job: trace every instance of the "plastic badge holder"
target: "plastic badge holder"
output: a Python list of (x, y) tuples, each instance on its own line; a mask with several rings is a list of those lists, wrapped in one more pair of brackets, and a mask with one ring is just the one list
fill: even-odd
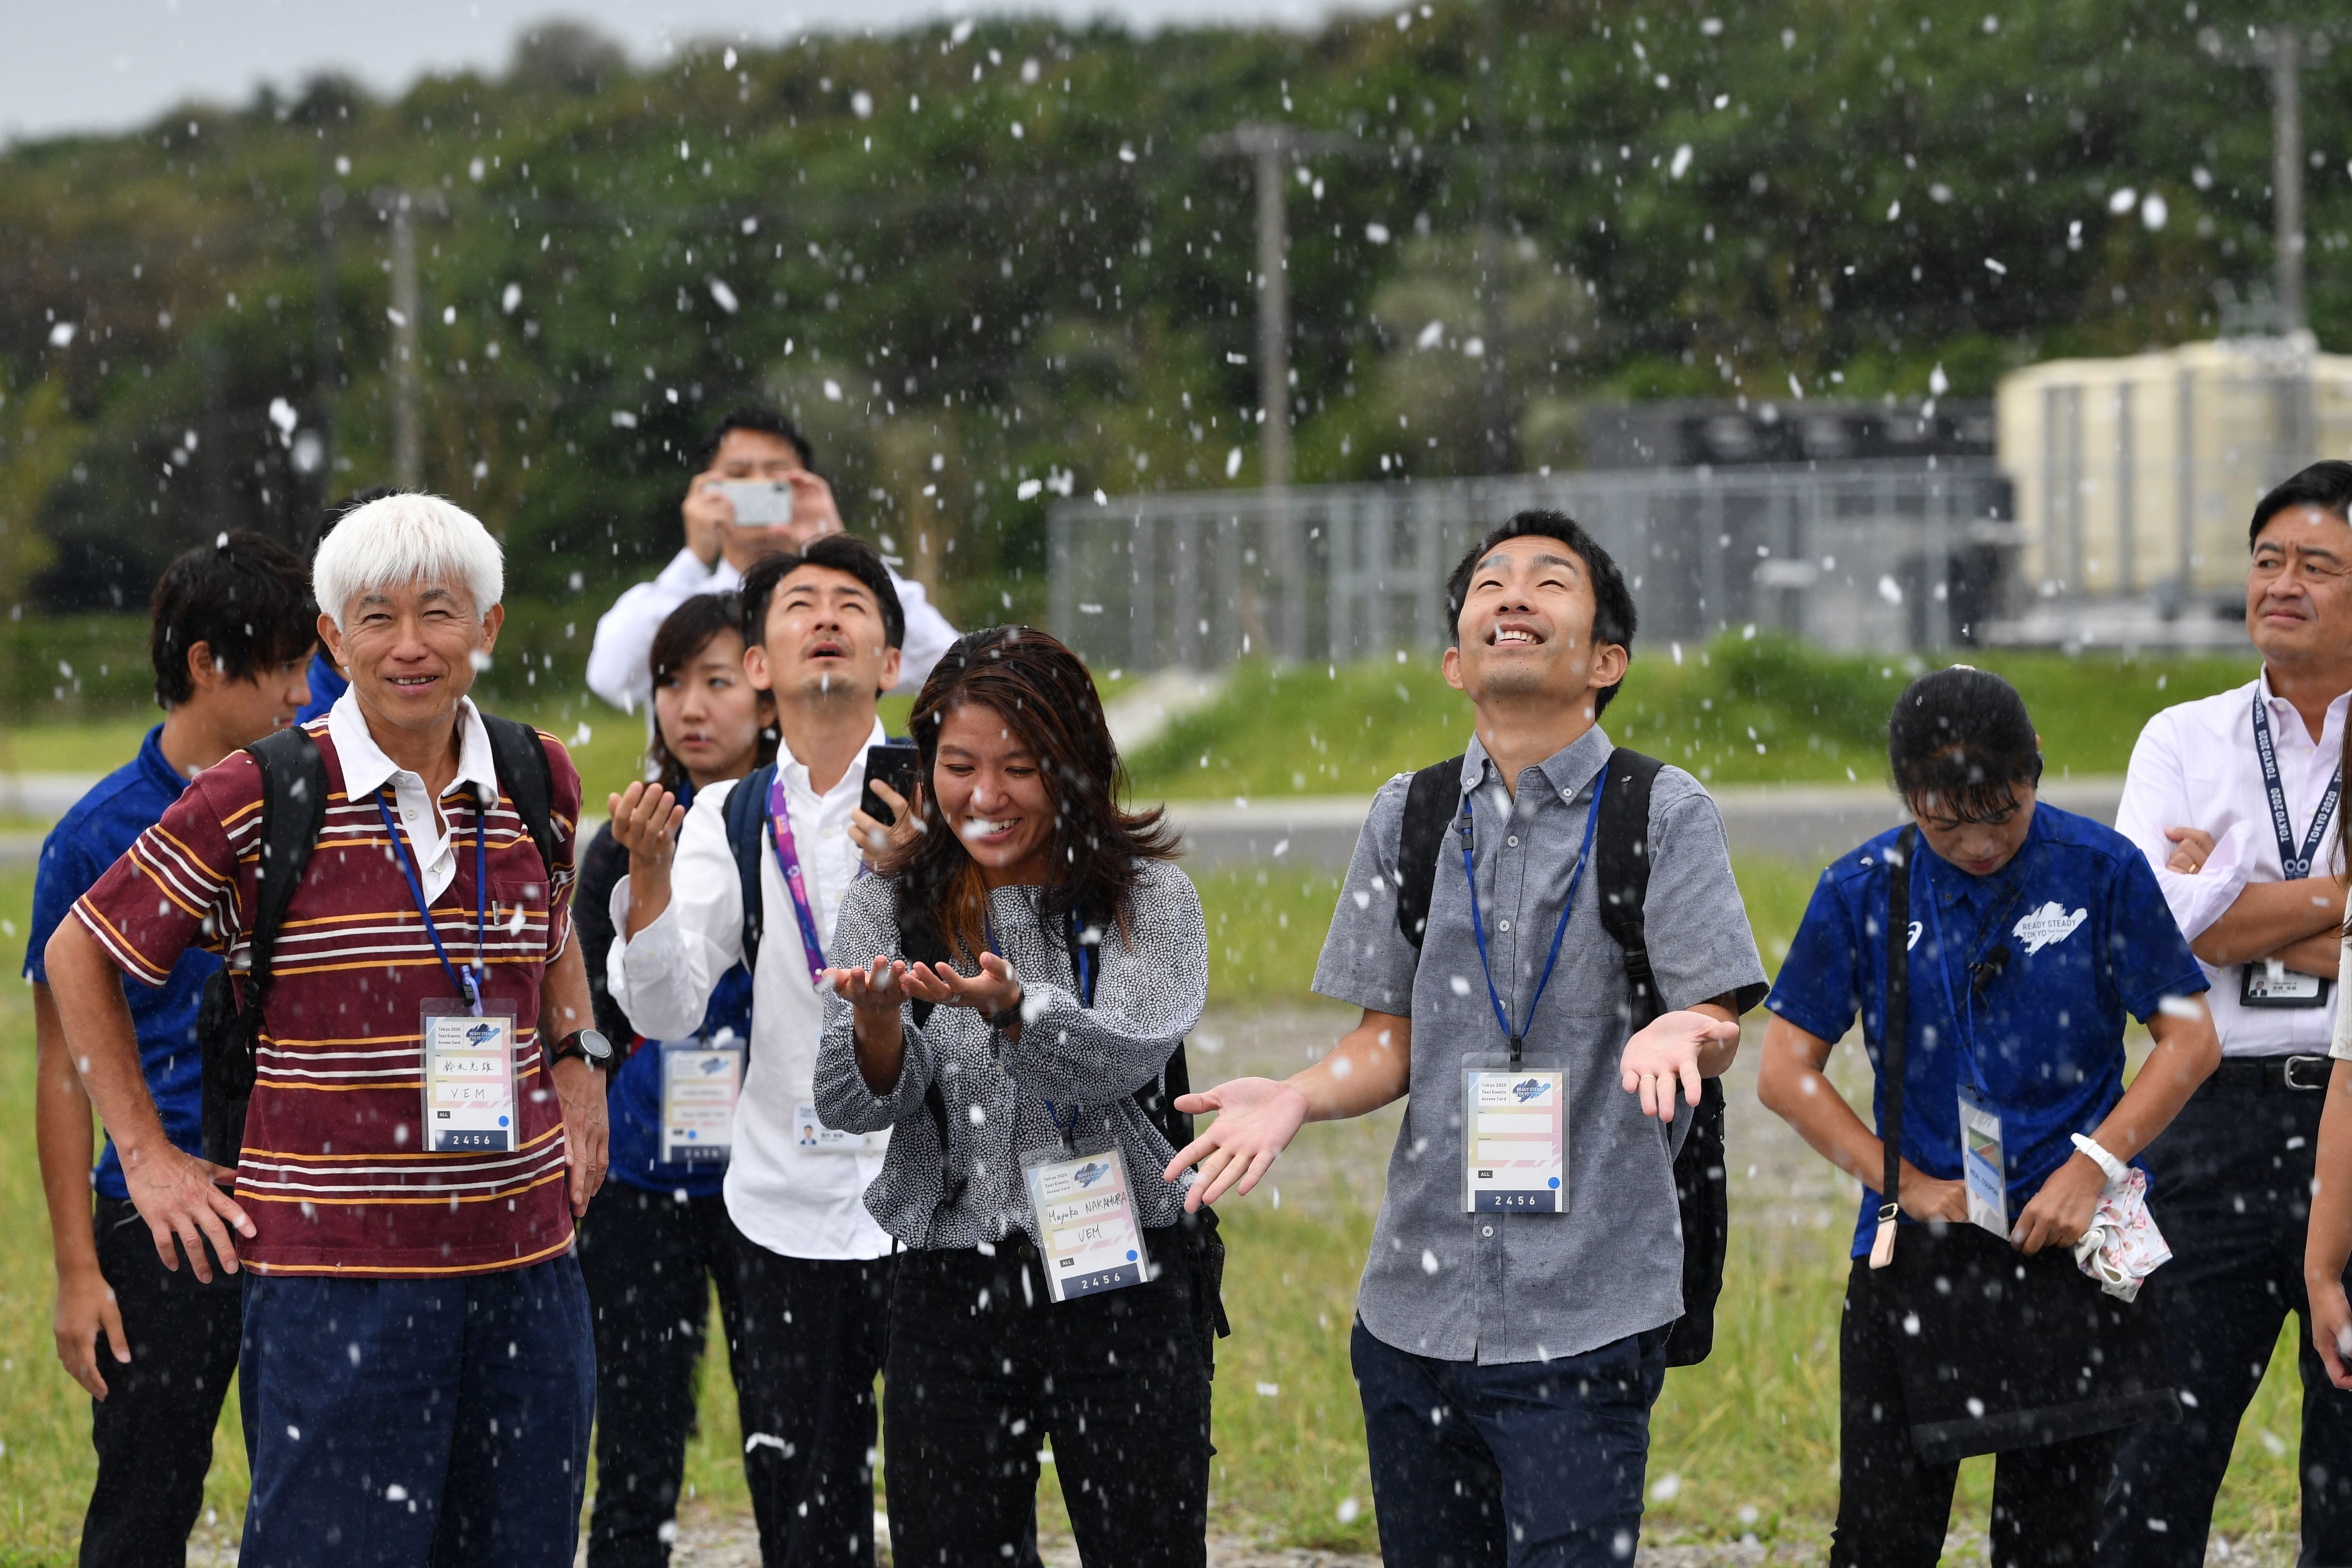
[(1471, 1058), (1462, 1070), (1462, 1145), (1464, 1159), (1464, 1205), (1465, 1212), (1564, 1213), (1568, 1211), (1567, 1136), (1568, 1072), (1550, 1059), (1524, 1057), (1517, 1066), (1498, 1056)]
[(660, 1050), (662, 1160), (673, 1163), (724, 1162), (731, 1152), (732, 1126), (741, 1081), (744, 1052), (740, 1041), (665, 1041)]
[(517, 1101), (514, 1057), (517, 1021), (511, 1010), (472, 1013), (463, 1000), (438, 998), (421, 1003), (425, 1143), (427, 1153), (513, 1153), (517, 1146)]
[(1099, 1151), (1061, 1156), (1051, 1151), (1035, 1151), (1023, 1157), (1026, 1186), (1044, 1245), (1043, 1260), (1050, 1299), (1059, 1301), (1141, 1284), (1146, 1277), (1144, 1252), (1121, 1151), (1114, 1145)]
[(2001, 1122), (1997, 1111), (1965, 1086), (1958, 1091), (1958, 1112), (1969, 1223), (2006, 1239), (2009, 1234)]

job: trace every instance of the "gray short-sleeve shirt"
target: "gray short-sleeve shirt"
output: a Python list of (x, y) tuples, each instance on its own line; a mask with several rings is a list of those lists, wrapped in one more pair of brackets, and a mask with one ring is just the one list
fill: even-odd
[[(1684, 1105), (1670, 1128), (1644, 1116), (1618, 1077), (1631, 1000), (1621, 951), (1601, 925), (1593, 878), (1582, 878), (1549, 984), (1528, 1016), (1583, 838), (1591, 789), (1614, 746), (1597, 727), (1521, 777), (1514, 798), (1475, 737), (1465, 758), (1463, 789), (1471, 801), (1478, 884), (1495, 990), (1524, 1031), (1527, 1050), (1569, 1071), (1569, 1213), (1466, 1213), (1463, 1209), (1460, 1071), (1466, 1057), (1507, 1050), (1482, 975), (1458, 834), (1448, 831), (1438, 860), (1423, 946), (1417, 953), (1396, 925), (1396, 862), (1410, 774), (1383, 786), (1363, 827), (1316, 975), (1315, 990), (1339, 1001), (1412, 1019), (1409, 1095), (1358, 1303), (1366, 1328), (1391, 1346), (1436, 1359), (1502, 1364), (1577, 1354), (1680, 1316), (1681, 1242), (1671, 1162), (1690, 1114)], [(1766, 979), (1731, 870), (1721, 821), (1710, 798), (1690, 774), (1668, 766), (1657, 774), (1650, 810), (1651, 875), (1644, 907), (1647, 947), (1664, 1006), (1674, 1009), (1735, 994), (1747, 1006), (1762, 997)]]

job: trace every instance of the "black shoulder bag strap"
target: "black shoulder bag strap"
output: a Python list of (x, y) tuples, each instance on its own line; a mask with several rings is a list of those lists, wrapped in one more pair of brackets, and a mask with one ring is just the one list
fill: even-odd
[(1885, 1017), (1881, 1049), (1884, 1161), (1879, 1217), (1869, 1260), (1872, 1269), (1882, 1269), (1892, 1263), (1899, 1211), (1900, 1154), (1907, 1028), (1907, 962), (1909, 919), (1909, 865), (1916, 838), (1916, 826), (1906, 825), (1888, 858), (1890, 874), (1886, 944)]
[(757, 956), (765, 923), (761, 865), (767, 841), (764, 808), (775, 773), (774, 764), (759, 768), (736, 784), (724, 803), (724, 821), (730, 849), (738, 869), (742, 904), (741, 960), (747, 974), (755, 974)]
[(200, 1008), (202, 1152), (205, 1159), (233, 1168), (241, 1157), (245, 1115), (257, 1074), (257, 1045), (272, 981), (275, 939), (324, 823), (330, 787), (323, 758), (310, 735), (299, 726), (278, 731), (244, 748), (255, 758), (262, 780), (255, 906), (247, 935), (249, 966), (239, 988), (226, 967), (208, 980)]
[(553, 897), (551, 883), (560, 850), (552, 819), (552, 778), (541, 733), (530, 724), (485, 713), (481, 715), (491, 749), (496, 775), (503, 790), (512, 801), (551, 878), (550, 899)]

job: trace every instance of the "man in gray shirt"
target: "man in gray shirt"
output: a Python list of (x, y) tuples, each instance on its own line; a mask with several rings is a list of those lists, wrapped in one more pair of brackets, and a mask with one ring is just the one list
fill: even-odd
[(1418, 949), (1398, 922), (1400, 875), (1400, 852), (1411, 774), (1381, 789), (1360, 836), (1316, 977), (1317, 991), (1363, 1009), (1362, 1020), (1320, 1062), (1284, 1082), (1244, 1078), (1178, 1103), (1219, 1118), (1168, 1167), (1200, 1166), (1190, 1206), (1251, 1189), (1305, 1122), (1354, 1116), (1409, 1095), (1360, 1298), (1353, 1343), (1384, 1557), (1393, 1564), (1516, 1567), (1631, 1563), (1641, 1521), (1649, 1409), (1663, 1383), (1668, 1330), (1682, 1312), (1683, 1244), (1672, 1166), (1692, 1117), (1675, 1113), (1677, 1087), (1693, 1105), (1737, 1052), (1738, 1016), (1767, 990), (1714, 804), (1693, 778), (1672, 767), (1656, 772), (1647, 821), (1646, 953), (1664, 1014), (1628, 1039), (1633, 988), (1589, 877), (1601, 785), (1613, 747), (1596, 721), (1626, 673), (1636, 617), (1622, 572), (1577, 523), (1556, 512), (1521, 512), (1460, 561), (1448, 583), (1457, 640), (1444, 656), (1447, 681), (1469, 697), (1476, 720), (1431, 883), (1426, 925)]

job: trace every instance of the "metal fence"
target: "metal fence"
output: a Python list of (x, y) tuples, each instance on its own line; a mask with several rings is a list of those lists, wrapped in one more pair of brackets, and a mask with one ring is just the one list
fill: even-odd
[(1092, 664), (1141, 673), (1166, 667), (1213, 668), (1249, 655), (1291, 662), (1356, 659), (1445, 644), (1444, 577), (1462, 553), (1496, 523), (1524, 508), (1554, 507), (1577, 517), (1618, 560), (1635, 593), (1644, 642), (1704, 638), (1730, 626), (1783, 631), (1833, 648), (1897, 651), (1966, 643), (2003, 610), (2018, 545), (2008, 482), (1986, 458), (1713, 469), (1640, 470), (1065, 500), (1050, 513), (1052, 627)]

